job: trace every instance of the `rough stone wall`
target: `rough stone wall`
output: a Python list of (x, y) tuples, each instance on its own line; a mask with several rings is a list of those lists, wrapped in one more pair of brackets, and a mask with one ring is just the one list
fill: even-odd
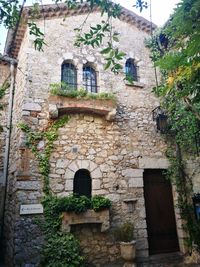
[[(8, 100), (9, 92), (9, 88), (8, 88), (5, 93), (5, 97), (4, 95), (0, 100), (0, 106), (1, 104), (2, 108), (0, 111), (0, 128), (1, 126), (0, 133), (0, 227), (2, 227), (3, 219), (4, 200), (5, 194), (5, 185), (3, 181), (3, 168), (4, 160), (5, 142), (6, 132), (7, 126), (6, 128), (7, 122)], [(7, 79), (9, 83), (9, 65), (4, 62), (0, 62), (0, 86), (2, 86)], [(1, 242), (3, 240), (0, 240), (0, 244)]]
[[(5, 134), (6, 120), (7, 108), (6, 110), (7, 105), (8, 97), (9, 90), (7, 90), (5, 96), (1, 99), (0, 100), (1, 105), (3, 106), (3, 110), (0, 111), (1, 117), (1, 126), (3, 127), (3, 131), (0, 132), (0, 176), (2, 175), (3, 169), (4, 148), (5, 142)], [(0, 62), (0, 86), (2, 86), (6, 79), (7, 81), (7, 78), (9, 82), (9, 65), (2, 62)], [(0, 180), (1, 182), (1, 177)]]
[[(9, 169), (9, 175), (7, 193), (7, 203), (5, 213), (5, 221), (4, 234), (7, 240), (6, 247), (6, 258), (5, 256), (6, 266), (21, 266), (25, 263), (27, 258), (30, 259), (30, 263), (36, 264), (35, 263), (39, 262), (37, 254), (39, 256), (38, 248), (40, 245), (41, 234), (38, 229), (32, 221), (33, 217), (29, 216), (22, 218), (19, 215), (20, 204), (31, 202), (32, 204), (36, 195), (38, 196), (39, 192), (35, 194), (34, 190), (34, 186), (28, 186), (23, 183), (24, 177), (23, 169), (24, 171), (24, 161), (27, 157), (26, 151), (24, 151), (24, 136), (17, 126), (22, 121), (23, 113), (23, 107), (24, 98), (26, 98), (27, 84), (29, 81), (29, 71), (27, 63), (29, 55), (29, 41), (26, 33), (22, 45), (18, 56), (19, 62), (16, 71), (15, 90), (13, 110), (12, 131), (11, 137)], [(34, 183), (36, 177), (30, 177), (31, 183)], [(25, 189), (26, 193), (22, 193)], [(23, 256), (26, 255), (26, 260)], [(35, 240), (33, 240), (33, 235)]]
[(200, 157), (195, 158), (194, 160), (194, 158), (187, 161), (186, 170), (187, 174), (192, 178), (193, 188), (194, 193), (200, 193), (200, 166), (199, 168), (200, 164)]
[[(114, 20), (113, 24), (114, 30), (120, 31), (120, 39), (119, 48), (127, 53), (127, 58), (134, 58), (139, 68), (140, 81), (133, 86), (127, 85), (123, 80), (123, 74), (115, 75), (103, 69), (103, 61), (99, 49), (81, 48), (74, 48), (74, 40), (75, 34), (73, 30), (84, 20), (85, 15), (67, 17), (64, 22), (61, 18), (46, 19), (45, 24), (45, 34), (47, 46), (44, 47), (44, 52), (37, 52), (34, 48), (32, 36), (26, 33), (19, 55), (19, 63), (16, 78), (16, 88), (14, 110), (9, 183), (9, 194), (6, 215), (6, 233), (8, 237), (8, 266), (25, 266), (25, 264), (33, 264), (38, 267), (39, 258), (34, 256), (38, 253), (42, 240), (38, 229), (34, 224), (32, 216), (19, 216), (20, 204), (40, 203), (42, 192), (42, 182), (37, 163), (34, 157), (24, 145), (24, 137), (21, 131), (17, 128), (17, 124), (21, 121), (28, 123), (31, 128), (37, 130), (44, 129), (48, 122), (48, 105), (49, 83), (60, 82), (61, 76), (61, 65), (64, 60), (71, 60), (75, 65), (78, 71), (78, 87), (82, 87), (82, 66), (87, 62), (93, 64), (98, 74), (98, 91), (115, 92), (118, 100), (117, 116), (113, 122), (108, 122), (99, 117), (85, 114), (71, 115), (69, 123), (59, 130), (59, 139), (54, 142), (55, 148), (51, 158), (50, 184), (54, 193), (58, 195), (67, 195), (73, 191), (73, 178), (76, 171), (81, 168), (85, 168), (90, 171), (92, 179), (92, 194), (100, 194), (109, 197), (113, 203), (111, 211), (111, 228), (125, 219), (130, 219), (135, 223), (137, 242), (137, 256), (142, 257), (148, 256), (148, 248), (143, 191), (143, 169), (148, 168), (167, 168), (168, 164), (165, 155), (166, 145), (161, 137), (156, 131), (155, 124), (152, 120), (152, 110), (160, 104), (150, 91), (155, 84), (153, 68), (149, 58), (148, 50), (144, 46), (144, 38), (148, 37), (146, 33), (122, 21)], [(87, 228), (80, 237), (85, 252), (89, 257), (89, 261), (104, 265), (105, 255), (111, 262), (118, 257), (118, 248), (109, 235), (105, 237), (95, 232), (89, 236)], [(83, 29), (87, 30), (89, 23), (94, 24), (99, 21), (99, 14), (95, 13), (88, 18), (88, 22)], [(128, 202), (132, 203), (133, 212), (128, 212)], [(101, 247), (97, 252), (89, 245)], [(82, 233), (81, 229), (74, 229), (76, 234)], [(43, 28), (43, 20), (37, 23)], [(33, 241), (31, 237), (32, 235), (37, 242)], [(125, 60), (121, 63), (125, 64)]]

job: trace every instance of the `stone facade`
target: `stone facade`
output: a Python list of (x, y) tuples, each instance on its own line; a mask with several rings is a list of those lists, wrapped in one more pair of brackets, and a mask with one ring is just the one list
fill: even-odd
[[(98, 92), (113, 92), (117, 98), (117, 113), (113, 116), (112, 120), (108, 120), (103, 116), (82, 111), (70, 115), (69, 122), (63, 127), (59, 129), (59, 137), (54, 143), (54, 149), (50, 159), (50, 186), (53, 193), (59, 196), (65, 196), (73, 192), (73, 181), (75, 173), (80, 169), (87, 169), (90, 173), (92, 180), (92, 195), (104, 195), (112, 201), (112, 207), (110, 211), (110, 229), (105, 233), (100, 231), (99, 225), (85, 226), (72, 226), (72, 231), (79, 237), (84, 253), (88, 256), (88, 261), (96, 266), (102, 266), (109, 261), (115, 261), (119, 256), (119, 249), (112, 236), (112, 229), (123, 221), (128, 220), (134, 222), (137, 242), (137, 257), (148, 257), (147, 227), (144, 194), (143, 173), (145, 169), (165, 169), (169, 166), (165, 154), (167, 146), (161, 135), (156, 130), (156, 126), (152, 119), (152, 110), (160, 104), (152, 93), (152, 89), (155, 85), (154, 70), (149, 57), (149, 51), (144, 45), (144, 40), (150, 36), (135, 25), (122, 20), (113, 20), (113, 29), (120, 33), (119, 49), (126, 53), (126, 58), (134, 58), (138, 67), (139, 81), (133, 85), (126, 84), (123, 79), (123, 74), (115, 75), (109, 71), (104, 71), (104, 62), (99, 48), (95, 49), (84, 47), (78, 48), (74, 47), (75, 34), (74, 30), (85, 18), (85, 14), (67, 16), (65, 19), (54, 16), (45, 20), (45, 42), (44, 52), (38, 52), (34, 50), (33, 38), (26, 29), (18, 55), (19, 61), (16, 76), (12, 137), (11, 142), (7, 205), (5, 217), (5, 233), (7, 240), (7, 266), (39, 266), (40, 256), (40, 247), (43, 241), (40, 231), (35, 224), (33, 215), (20, 216), (19, 211), (21, 204), (41, 203), (43, 183), (35, 157), (25, 145), (25, 136), (17, 126), (18, 122), (25, 122), (35, 131), (43, 130), (47, 126), (52, 113), (52, 105), (56, 104), (49, 101), (49, 84), (61, 81), (61, 65), (65, 60), (69, 60), (76, 66), (78, 73), (78, 88), (82, 87), (82, 65), (88, 62), (93, 65), (98, 74)], [(102, 20), (98, 12), (94, 12), (89, 16), (83, 30)], [(44, 22), (43, 19), (36, 21), (43, 30)], [(181, 227), (177, 211), (177, 226), (181, 232)], [(41, 142), (38, 147), (42, 152), (45, 144)], [(180, 245), (184, 237), (180, 232), (179, 239)], [(124, 59), (121, 64), (126, 64)], [(132, 209), (128, 210), (131, 203)]]
[[(5, 91), (5, 95), (0, 99), (1, 110), (0, 111), (1, 120), (0, 118), (0, 229), (2, 229), (3, 219), (2, 220), (4, 207), (5, 190), (5, 186), (3, 174), (5, 145), (6, 132), (8, 107), (7, 102), (8, 104), (9, 88)], [(9, 65), (4, 62), (0, 62), (0, 86), (2, 86), (3, 85), (5, 81), (10, 81), (9, 73), (10, 73), (9, 69)]]

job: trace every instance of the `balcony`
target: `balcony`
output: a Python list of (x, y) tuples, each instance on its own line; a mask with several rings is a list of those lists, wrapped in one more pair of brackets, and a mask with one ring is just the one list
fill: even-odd
[(67, 114), (84, 113), (88, 114), (92, 114), (105, 117), (106, 120), (110, 121), (114, 120), (116, 113), (116, 101), (112, 99), (103, 99), (81, 98), (72, 98), (64, 96), (54, 95), (50, 95), (48, 100), (49, 104), (49, 117), (53, 119), (55, 119), (62, 115)]

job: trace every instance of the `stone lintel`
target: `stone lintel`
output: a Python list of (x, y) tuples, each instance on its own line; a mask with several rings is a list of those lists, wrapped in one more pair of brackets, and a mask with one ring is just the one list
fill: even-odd
[(86, 212), (79, 214), (77, 214), (73, 212), (63, 212), (62, 223), (62, 231), (70, 232), (71, 228), (71, 225), (88, 224), (94, 223), (99, 224), (101, 224), (101, 232), (105, 232), (106, 231), (110, 228), (109, 211), (110, 210), (106, 209), (98, 212), (96, 212), (93, 210), (87, 210)]
[(169, 166), (169, 161), (165, 158), (158, 158), (142, 157), (144, 158), (139, 158), (139, 168), (150, 169), (167, 169)]

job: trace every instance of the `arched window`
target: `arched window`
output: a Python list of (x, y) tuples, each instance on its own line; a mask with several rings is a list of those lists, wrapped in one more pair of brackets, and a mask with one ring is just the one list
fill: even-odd
[(84, 65), (83, 68), (83, 85), (88, 92), (97, 93), (97, 79), (96, 72), (92, 67), (88, 65)]
[(134, 81), (138, 81), (137, 68), (136, 63), (135, 65), (134, 59), (128, 58), (130, 59), (127, 59), (125, 66), (125, 73), (128, 77), (129, 78), (133, 80)]
[(61, 71), (61, 82), (62, 82), (66, 83), (69, 87), (69, 88), (73, 89), (77, 89), (77, 71), (75, 67), (72, 63), (65, 62), (62, 64)]
[(73, 193), (78, 195), (79, 196), (88, 196), (86, 197), (91, 198), (92, 183), (89, 170), (84, 169), (80, 169), (75, 173), (74, 180), (73, 189)]

